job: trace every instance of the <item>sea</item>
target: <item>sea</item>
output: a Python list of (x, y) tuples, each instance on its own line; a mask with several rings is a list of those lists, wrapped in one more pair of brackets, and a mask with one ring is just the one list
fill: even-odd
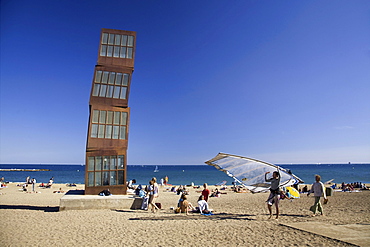
[[(205, 183), (212, 185), (225, 181), (230, 185), (234, 180), (223, 172), (219, 171), (215, 167), (205, 165), (127, 165), (127, 180), (135, 179), (138, 184), (147, 184), (152, 177), (156, 177), (158, 181), (166, 175), (169, 179), (168, 184), (181, 185), (187, 185), (191, 184), (198, 185)], [(52, 176), (54, 179), (54, 183), (68, 184), (70, 183), (85, 184), (85, 165), (77, 165), (19, 164), (0, 164), (0, 178), (3, 177), (5, 181), (18, 183), (25, 182), (28, 176), (37, 180), (37, 183), (47, 183)], [(332, 183), (350, 183), (355, 182), (370, 183), (370, 164), (278, 164), (280, 167), (291, 170), (293, 174), (302, 179), (305, 183), (310, 184), (314, 182), (314, 176), (318, 173), (321, 177), (323, 182), (334, 179)], [(2, 169), (48, 169), (48, 171), (2, 171)]]

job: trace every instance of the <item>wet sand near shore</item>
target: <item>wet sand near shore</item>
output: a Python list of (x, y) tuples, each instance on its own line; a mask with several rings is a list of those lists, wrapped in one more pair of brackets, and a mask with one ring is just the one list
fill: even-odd
[[(79, 185), (72, 187), (56, 184), (50, 189), (37, 188), (38, 193), (25, 193), (13, 183), (0, 190), (0, 216), (2, 220), (2, 228), (0, 235), (2, 246), (43, 246), (47, 245), (62, 246), (167, 246), (305, 246), (349, 246), (349, 244), (315, 234), (290, 228), (281, 224), (308, 222), (319, 224), (345, 225), (350, 224), (370, 224), (370, 191), (354, 192), (335, 192), (329, 199), (329, 203), (324, 206), (325, 216), (310, 217), (309, 207), (313, 204), (314, 198), (303, 195), (298, 199), (280, 201), (280, 216), (278, 220), (268, 218), (268, 211), (265, 203), (268, 193), (236, 193), (227, 188), (219, 198), (213, 197), (208, 200), (210, 207), (215, 211), (213, 216), (205, 216), (193, 213), (188, 216), (184, 214), (175, 214), (170, 208), (176, 206), (180, 196), (161, 187), (157, 202), (162, 203), (162, 210), (152, 213), (147, 211), (118, 208), (114, 210), (76, 210), (58, 211), (60, 198), (64, 195), (63, 191), (78, 189), (84, 189), (84, 185)], [(201, 189), (189, 188), (188, 200), (195, 206)]]

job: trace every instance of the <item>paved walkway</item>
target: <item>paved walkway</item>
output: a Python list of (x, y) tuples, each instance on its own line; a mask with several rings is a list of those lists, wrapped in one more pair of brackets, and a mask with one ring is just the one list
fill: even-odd
[(280, 224), (282, 225), (296, 229), (312, 233), (323, 236), (342, 241), (348, 243), (363, 247), (370, 247), (370, 224), (358, 224), (338, 225), (334, 225), (326, 223), (316, 222), (302, 222), (300, 223), (290, 223)]

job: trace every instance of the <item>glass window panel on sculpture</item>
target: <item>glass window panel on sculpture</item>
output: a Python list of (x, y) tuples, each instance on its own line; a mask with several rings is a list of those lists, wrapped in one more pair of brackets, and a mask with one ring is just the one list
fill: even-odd
[(110, 170), (116, 170), (117, 168), (117, 160), (116, 156), (111, 156), (110, 166)]
[(93, 90), (93, 96), (98, 96), (99, 94), (100, 84), (96, 84), (95, 82)]
[(107, 85), (101, 85), (99, 96), (100, 97), (105, 97), (106, 93)]
[(97, 83), (101, 82), (102, 75), (102, 71), (98, 71), (100, 70), (96, 71), (95, 80), (95, 82), (99, 82)]
[(116, 77), (115, 85), (121, 85), (122, 77), (122, 73), (118, 73), (117, 72)]
[(117, 184), (117, 180), (116, 175), (117, 177), (116, 173), (117, 175), (116, 171), (111, 171), (110, 174), (110, 185), (116, 185)]
[(97, 138), (98, 136), (98, 125), (96, 124), (92, 124), (91, 133), (91, 137), (93, 138)]
[(120, 185), (124, 184), (124, 170), (118, 170), (118, 184)]
[(127, 48), (127, 56), (126, 57), (130, 59), (132, 59), (133, 55), (133, 48)]
[(126, 99), (127, 89), (127, 87), (121, 87), (121, 90), (120, 99)]
[(120, 112), (114, 112), (114, 117), (113, 124), (118, 125), (120, 124)]
[(95, 159), (95, 171), (103, 170), (102, 169), (102, 157), (100, 156), (96, 156)]
[(127, 112), (122, 112), (121, 115), (121, 120), (120, 125), (127, 125)]
[(104, 124), (106, 123), (106, 111), (100, 111), (99, 123)]
[(127, 42), (127, 35), (122, 35), (121, 44), (121, 46), (126, 46)]
[(101, 45), (100, 56), (106, 56), (106, 54), (107, 46), (105, 45)]
[(94, 171), (95, 159), (94, 157), (88, 157), (88, 171)]
[(126, 47), (121, 47), (120, 56), (120, 58), (126, 58)]
[(101, 176), (101, 172), (95, 172), (95, 186), (101, 186), (102, 185)]
[(134, 36), (128, 36), (128, 41), (127, 46), (128, 46), (132, 47), (134, 42)]
[(121, 39), (121, 35), (116, 34), (115, 37), (115, 45), (120, 45)]
[(107, 125), (106, 127), (105, 136), (106, 139), (111, 139), (112, 137), (112, 126), (111, 125)]
[(112, 98), (113, 96), (113, 91), (114, 87), (112, 86), (108, 86), (107, 89), (106, 97), (108, 98)]
[(109, 72), (105, 71), (104, 70), (102, 77), (101, 83), (106, 84), (107, 84), (109, 75)]
[(119, 155), (118, 158), (118, 169), (123, 169), (124, 167), (124, 156), (123, 155)]
[(118, 139), (119, 135), (119, 126), (113, 126), (112, 140), (113, 139)]
[(101, 111), (97, 110), (93, 110), (92, 124), (93, 123), (98, 123), (99, 116), (99, 112)]
[(128, 85), (129, 78), (129, 74), (125, 73), (124, 76), (123, 84), (121, 85), (126, 86)]
[(115, 46), (114, 49), (113, 57), (114, 57), (118, 58), (120, 53), (120, 47), (119, 46)]
[(94, 186), (94, 174), (96, 173), (92, 172), (88, 172), (88, 186)]
[(116, 73), (114, 72), (110, 72), (108, 84), (109, 84), (113, 85), (115, 80), (115, 77)]
[(108, 124), (112, 124), (113, 122), (113, 111), (108, 111), (107, 114), (107, 119), (106, 123)]
[(107, 44), (108, 40), (108, 33), (103, 33), (102, 40), (102, 44)]
[(126, 139), (126, 126), (120, 126), (120, 139)]
[(112, 57), (113, 53), (113, 46), (108, 46), (107, 51), (107, 57)]
[(109, 170), (109, 166), (110, 158), (109, 156), (104, 156), (103, 161), (103, 170)]
[(114, 89), (113, 98), (114, 98), (118, 99), (120, 95), (120, 87), (119, 86), (115, 86)]
[(103, 172), (103, 186), (109, 185), (109, 181), (110, 179), (108, 170), (107, 172)]
[(99, 125), (98, 130), (98, 138), (104, 138), (104, 133), (105, 125)]
[(113, 34), (109, 34), (108, 44), (109, 44), (113, 45), (114, 43), (114, 39), (115, 35)]

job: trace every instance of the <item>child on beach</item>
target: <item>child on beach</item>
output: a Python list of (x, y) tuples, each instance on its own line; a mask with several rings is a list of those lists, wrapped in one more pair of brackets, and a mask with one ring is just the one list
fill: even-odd
[(271, 172), (266, 172), (265, 175), (265, 181), (267, 182), (271, 182), (270, 190), (270, 194), (267, 200), (267, 204), (270, 216), (269, 217), (270, 220), (272, 217), (272, 205), (275, 204), (276, 210), (276, 219), (278, 219), (279, 215), (279, 208), (280, 190), (279, 186), (280, 182), (280, 175), (279, 171), (274, 171), (273, 174), (273, 176), (269, 179), (268, 180), (266, 176)]
[(321, 181), (320, 182), (321, 178), (319, 175), (315, 175), (315, 178), (316, 182), (312, 184), (311, 190), (308, 192), (307, 196), (311, 195), (310, 194), (310, 193), (314, 193), (314, 195), (315, 201), (313, 206), (311, 206), (310, 211), (314, 212), (312, 216), (316, 216), (317, 212), (317, 211), (321, 213), (321, 215), (325, 215), (323, 213), (323, 209), (320, 201), (320, 197), (323, 196), (325, 201), (324, 200), (324, 205), (327, 201), (327, 199), (324, 185)]

